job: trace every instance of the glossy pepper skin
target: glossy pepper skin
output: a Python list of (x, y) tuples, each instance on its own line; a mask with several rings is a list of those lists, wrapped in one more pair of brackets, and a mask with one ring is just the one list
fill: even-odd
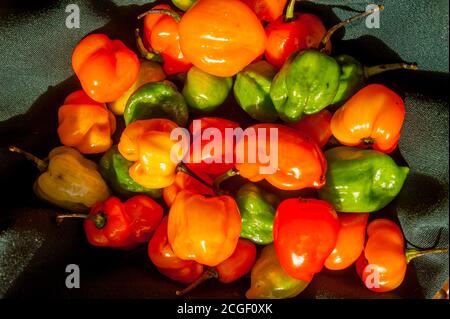
[(270, 89), (272, 81), (276, 73), (276, 69), (265, 61), (259, 61), (249, 65), (237, 74), (234, 86), (234, 95), (237, 102), (242, 109), (254, 119), (263, 122), (275, 122), (278, 116), (270, 96)]
[[(163, 69), (166, 75), (171, 75), (187, 72), (192, 65), (189, 60), (181, 50), (180, 41), (179, 18), (165, 14), (149, 13), (144, 17), (144, 41), (149, 45), (151, 50), (161, 55), (163, 59)], [(157, 5), (151, 9), (154, 10), (165, 10), (176, 14), (172, 8), (168, 5)]]
[(148, 242), (152, 233), (160, 223), (163, 213), (162, 207), (151, 199), (143, 195), (138, 195), (123, 203), (116, 197), (111, 197), (104, 202), (100, 202), (93, 206), (84, 223), (84, 228), (88, 242), (93, 246), (123, 249), (131, 249), (140, 244)]
[(207, 73), (194, 66), (188, 71), (184, 86), (182, 93), (186, 101), (190, 108), (196, 111), (208, 113), (213, 111), (223, 104), (230, 92), (233, 85), (233, 77), (218, 77)]
[(373, 212), (382, 209), (392, 201), (400, 191), (404, 183), (409, 172), (409, 168), (397, 166), (391, 157), (383, 153), (373, 150), (366, 150), (344, 146), (334, 148), (324, 152), (328, 163), (327, 182), (323, 188), (318, 191), (321, 198), (331, 203), (339, 212), (358, 213)]
[(279, 262), (274, 245), (266, 245), (263, 250), (252, 269), (251, 276), (251, 286), (245, 295), (249, 299), (283, 299), (296, 297), (307, 288), (309, 282), (296, 279), (291, 277), (284, 271)]
[(124, 114), (125, 123), (128, 125), (134, 121), (155, 118), (167, 118), (175, 122), (180, 126), (185, 126), (188, 119), (188, 108), (182, 95), (173, 83), (168, 81), (143, 84), (128, 100)]
[(364, 248), (366, 228), (369, 214), (365, 213), (361, 214), (353, 214), (339, 213), (338, 216), (340, 224), (340, 228), (336, 245), (334, 249), (325, 262), (325, 267), (330, 270), (340, 270), (345, 269), (352, 265), (359, 257)]
[(116, 194), (126, 197), (130, 197), (139, 193), (147, 195), (153, 198), (160, 198), (162, 195), (162, 189), (152, 189), (143, 187), (134, 181), (129, 174), (129, 170), (133, 163), (122, 156), (116, 145), (103, 155), (99, 163), (101, 175), (114, 192)]
[(144, 187), (154, 189), (164, 188), (171, 185), (174, 181), (178, 163), (171, 158), (171, 150), (177, 142), (170, 139), (170, 133), (179, 126), (173, 122), (166, 119), (148, 119), (134, 122), (127, 126), (123, 132), (118, 147), (119, 151), (124, 158), (135, 163), (129, 168), (129, 173), (131, 177), (135, 182)]
[(184, 260), (194, 260), (202, 264), (213, 267), (218, 265), (232, 255), (236, 247), (241, 230), (241, 219), (237, 205), (233, 198), (228, 196), (207, 197), (186, 191), (182, 191), (177, 196), (170, 210), (168, 224), (168, 238), (175, 254), (180, 258)]
[(265, 21), (269, 22), (275, 20), (280, 17), (283, 13), (287, 0), (240, 0), (247, 4), (256, 14), (259, 19)]
[(143, 85), (147, 83), (163, 81), (165, 79), (165, 75), (159, 63), (151, 61), (141, 60), (140, 68), (138, 78), (130, 88), (116, 100), (109, 104), (109, 108), (114, 114), (119, 115), (123, 115), (125, 110), (126, 105), (131, 95)]
[[(246, 178), (253, 182), (258, 182), (264, 179), (277, 188), (284, 190), (298, 190), (306, 188), (321, 188), (325, 183), (325, 176), (327, 168), (327, 164), (324, 155), (316, 143), (304, 137), (293, 129), (283, 125), (273, 124), (260, 124), (250, 127), (255, 129), (256, 135), (255, 140), (245, 138), (237, 142), (236, 149), (237, 155), (243, 146), (244, 156), (237, 161), (236, 168), (242, 177)], [(256, 163), (249, 161), (248, 150), (257, 150), (256, 155), (259, 151), (263, 154), (269, 154), (270, 146), (270, 129), (277, 129), (278, 135), (278, 165), (273, 174), (262, 174), (261, 167), (267, 167), (268, 163), (261, 163), (258, 156)], [(258, 143), (261, 134), (266, 134), (266, 145)], [(265, 133), (258, 129), (266, 129)]]
[(125, 46), (122, 41), (109, 39), (105, 34), (91, 34), (84, 38), (75, 48), (72, 57), (72, 66), (84, 90), (89, 97), (98, 102), (102, 103), (115, 101), (131, 87), (136, 80), (138, 76), (140, 64), (136, 54)]
[(393, 91), (382, 85), (377, 84), (373, 84), (364, 88), (357, 93), (340, 108), (336, 112), (331, 121), (331, 129), (333, 134), (340, 143), (349, 146), (372, 147), (376, 150), (387, 153), (392, 152), (397, 146), (406, 113), (403, 100)]
[(313, 140), (317, 143), (319, 147), (323, 148), (328, 142), (332, 135), (331, 129), (330, 127), (331, 123), (332, 115), (327, 109), (325, 109), (315, 114), (303, 116), (299, 122), (295, 123), (291, 123), (289, 126), (293, 128), (299, 132), (303, 135), (308, 137)]
[(86, 95), (84, 91), (80, 90), (72, 93), (65, 99), (64, 104), (58, 109), (58, 133), (61, 143), (64, 145), (76, 148), (83, 154), (93, 154), (105, 152), (111, 147), (112, 143), (111, 135), (113, 134), (116, 128), (116, 121), (114, 115), (108, 110), (104, 104), (96, 102)]
[(242, 220), (242, 226), (241, 237), (246, 238), (259, 245), (267, 245), (273, 243), (273, 223), (276, 211), (274, 207), (278, 201), (275, 195), (267, 193), (262, 190), (255, 185), (250, 183), (247, 183), (240, 188), (236, 196), (236, 201), (238, 205)]
[(148, 249), (148, 255), (152, 262), (162, 274), (171, 279), (178, 282), (189, 284), (198, 279), (202, 274), (204, 270), (203, 265), (191, 260), (182, 260), (175, 255), (168, 241), (167, 231), (168, 217), (165, 217), (160, 224), (149, 242)]
[(304, 114), (308, 115), (317, 113), (331, 104), (337, 92), (339, 86), (340, 68), (337, 62), (331, 57), (316, 50), (308, 49), (292, 55), (285, 63), (279, 72), (275, 77), (272, 84), (270, 94), (275, 107), (281, 119), (286, 122), (298, 122)]
[(328, 203), (324, 201), (313, 199), (298, 199), (294, 198), (283, 201), (278, 207), (274, 222), (273, 230), (274, 242), (277, 255), (281, 265), (288, 275), (299, 280), (310, 282), (315, 273), (320, 272), (327, 258), (336, 246), (340, 225), (334, 208)]
[(181, 10), (186, 11), (192, 7), (196, 2), (198, 0), (172, 0), (172, 2), (175, 6)]
[(258, 57), (264, 53), (266, 37), (262, 24), (248, 6), (238, 0), (199, 0), (190, 10), (183, 15), (180, 24), (180, 38), (181, 50), (194, 65), (205, 72), (216, 76), (227, 77), (235, 75)]

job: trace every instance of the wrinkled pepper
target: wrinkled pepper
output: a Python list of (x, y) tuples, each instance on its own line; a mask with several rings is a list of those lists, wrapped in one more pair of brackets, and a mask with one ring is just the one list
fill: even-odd
[(184, 260), (194, 260), (204, 265), (213, 267), (219, 264), (231, 256), (236, 248), (241, 230), (241, 219), (239, 210), (233, 198), (229, 196), (206, 197), (202, 195), (192, 193), (188, 191), (182, 191), (177, 195), (169, 213), (168, 228), (168, 238), (174, 252), (178, 257)]
[(180, 42), (180, 36), (179, 23), (181, 18), (179, 14), (176, 12), (168, 5), (156, 5), (151, 10), (140, 15), (138, 18), (144, 17), (144, 29), (143, 33), (144, 37), (144, 42), (147, 46), (147, 49), (161, 56), (163, 60), (163, 70), (168, 75), (187, 72), (192, 65), (186, 55), (181, 51)]
[(72, 93), (65, 99), (64, 104), (58, 109), (58, 119), (59, 125), (57, 130), (61, 143), (66, 146), (74, 147), (84, 154), (91, 154), (102, 153), (106, 151), (111, 147), (112, 143), (111, 135), (115, 132), (116, 126), (116, 121), (114, 115), (108, 110), (104, 104), (96, 102), (86, 95), (84, 91), (80, 90)]
[(371, 147), (381, 152), (390, 153), (395, 149), (398, 143), (406, 112), (403, 100), (393, 91), (382, 85), (377, 84), (373, 84), (366, 87), (361, 90), (336, 111), (331, 121), (331, 130), (333, 134), (340, 143), (348, 146)]
[(201, 112), (212, 112), (224, 103), (230, 92), (233, 85), (233, 77), (218, 77), (207, 73), (194, 66), (188, 71), (182, 92), (187, 104), (194, 110)]
[(181, 10), (186, 11), (192, 7), (197, 1), (198, 0), (172, 0), (172, 2), (175, 6)]
[(309, 137), (317, 143), (319, 147), (323, 148), (328, 142), (332, 135), (330, 126), (332, 117), (332, 114), (326, 109), (325, 109), (315, 114), (303, 116), (299, 122), (295, 123), (291, 123), (289, 126), (295, 129), (299, 132), (305, 136)]
[(309, 283), (305, 281), (296, 279), (291, 277), (284, 271), (279, 262), (274, 245), (265, 246), (251, 271), (251, 287), (246, 293), (246, 297), (249, 299), (283, 299), (296, 297), (308, 287)]
[(124, 158), (134, 163), (129, 169), (129, 173), (131, 177), (135, 182), (144, 187), (154, 189), (164, 188), (171, 185), (174, 181), (178, 163), (171, 156), (171, 151), (177, 141), (171, 140), (170, 135), (173, 130), (178, 127), (174, 122), (166, 119), (150, 119), (137, 121), (132, 123), (126, 127), (121, 136), (118, 146), (119, 151)]
[(321, 271), (327, 258), (336, 246), (340, 225), (334, 208), (328, 203), (324, 201), (313, 199), (301, 199), (294, 198), (285, 200), (278, 206), (273, 228), (274, 243), (279, 262), (288, 275), (299, 280), (310, 282), (315, 274)]
[(124, 117), (126, 125), (138, 120), (142, 120), (154, 118), (167, 118), (175, 122), (180, 126), (185, 126), (188, 119), (188, 108), (182, 95), (171, 81), (163, 81), (144, 84), (129, 98), (124, 113)]
[(240, 0), (247, 4), (256, 14), (259, 19), (265, 21), (269, 22), (275, 20), (280, 17), (283, 13), (287, 0)]
[(253, 11), (245, 4), (238, 0), (199, 0), (190, 10), (183, 15), (179, 27), (181, 49), (189, 61), (205, 72), (217, 76), (226, 77), (233, 76), (257, 58), (262, 55), (265, 49), (266, 35), (263, 27)]
[[(275, 124), (259, 124), (251, 127), (255, 129), (256, 135), (256, 139), (251, 139), (245, 138), (237, 141), (236, 148), (238, 159), (235, 167), (241, 176), (248, 179), (253, 182), (258, 182), (264, 179), (277, 188), (284, 190), (299, 190), (305, 188), (321, 188), (325, 183), (325, 175), (327, 168), (327, 164), (324, 156), (321, 150), (315, 142), (309, 140), (293, 129), (286, 126)], [(256, 163), (248, 154), (249, 150), (256, 150), (256, 154), (270, 154), (270, 129), (277, 129), (278, 138), (277, 145), (278, 149), (276, 154), (278, 159), (278, 164), (273, 174), (262, 174), (261, 168), (269, 165), (266, 163), (261, 163), (261, 158), (257, 157)], [(258, 142), (261, 138), (260, 134), (266, 134), (265, 139), (266, 143), (262, 145)], [(243, 156), (238, 155), (243, 148)], [(265, 132), (260, 131), (265, 128)]]
[(242, 226), (241, 237), (246, 238), (259, 245), (266, 245), (273, 242), (273, 223), (276, 211), (274, 207), (279, 202), (275, 195), (265, 192), (255, 185), (250, 183), (247, 183), (240, 188), (235, 198), (238, 205), (242, 220)]
[(352, 265), (359, 257), (364, 248), (366, 228), (368, 220), (369, 214), (365, 213), (361, 214), (354, 214), (338, 213), (338, 217), (340, 225), (336, 246), (325, 262), (325, 267), (330, 270), (340, 270), (345, 269)]
[(370, 223), (367, 229), (368, 238), (364, 250), (356, 264), (356, 269), (358, 274), (366, 287), (371, 290), (377, 292), (386, 292), (391, 291), (399, 287), (404, 280), (408, 264), (417, 257), (433, 253), (448, 253), (448, 248), (442, 249), (430, 249), (426, 250), (406, 249), (403, 234), (399, 226), (392, 221), (387, 219), (376, 219)]
[(106, 200), (111, 195), (107, 185), (98, 171), (98, 167), (96, 163), (83, 157), (77, 150), (65, 146), (57, 147), (50, 152), (46, 161), (42, 160), (16, 147), (12, 146), (9, 150), (23, 155), (35, 164), (41, 173), (34, 183), (33, 189), (35, 194), (41, 199), (49, 203), (72, 212), (87, 212), (95, 203)]
[(382, 209), (392, 201), (400, 191), (404, 183), (409, 172), (409, 168), (397, 166), (393, 159), (386, 154), (373, 150), (366, 150), (344, 146), (334, 148), (325, 152), (325, 156), (328, 162), (327, 181), (323, 188), (318, 191), (321, 198), (331, 203), (338, 212), (355, 212), (360, 213), (373, 212)]
[(165, 217), (160, 224), (149, 242), (148, 249), (148, 255), (153, 264), (154, 264), (160, 273), (173, 280), (181, 283), (190, 284), (199, 278), (204, 272), (204, 266), (192, 260), (182, 260), (175, 255), (168, 241), (167, 231), (168, 217)]
[(244, 276), (251, 271), (256, 259), (256, 246), (251, 242), (245, 239), (239, 239), (239, 240), (233, 253), (230, 257), (216, 266), (211, 268), (204, 272), (202, 276), (185, 289), (175, 292), (179, 296), (185, 295), (206, 281), (214, 278), (225, 284), (234, 282)]
[(234, 86), (234, 94), (236, 101), (242, 109), (254, 119), (263, 122), (275, 122), (278, 116), (270, 96), (270, 89), (272, 81), (276, 73), (276, 69), (265, 61), (259, 61), (249, 65), (237, 74)]
[(72, 58), (72, 64), (74, 71), (81, 83), (83, 89), (89, 97), (98, 102), (102, 103), (115, 101), (127, 91), (135, 82), (138, 76), (140, 64), (137, 55), (125, 46), (122, 41), (109, 39), (105, 34), (91, 34), (81, 40), (79, 44), (75, 47)]
[(108, 104), (109, 108), (114, 114), (119, 115), (123, 115), (125, 110), (126, 105), (129, 99), (133, 93), (143, 85), (147, 83), (163, 81), (165, 79), (165, 75), (161, 67), (158, 63), (151, 61), (141, 60), (140, 68), (138, 78), (130, 88), (119, 98), (115, 101)]
[(114, 192), (116, 194), (126, 197), (130, 197), (139, 193), (147, 195), (153, 198), (160, 198), (162, 194), (162, 189), (152, 189), (143, 187), (134, 181), (129, 174), (129, 170), (133, 163), (122, 156), (116, 145), (109, 150), (109, 151), (104, 154), (99, 163), (100, 168), (100, 172), (105, 180)]

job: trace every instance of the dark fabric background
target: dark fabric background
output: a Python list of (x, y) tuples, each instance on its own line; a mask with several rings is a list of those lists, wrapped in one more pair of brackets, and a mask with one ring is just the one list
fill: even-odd
[[(44, 157), (58, 142), (56, 134), (57, 110), (66, 95), (79, 87), (71, 69), (70, 60), (71, 52), (78, 41), (90, 32), (104, 32), (125, 42), (134, 49), (133, 36), (136, 15), (151, 7), (150, 1), (108, 1), (102, 0), (46, 1), (2, 1), (0, 7), (0, 182), (0, 297), (52, 297), (151, 298), (172, 297), (179, 286), (159, 275), (146, 258), (145, 249), (128, 254), (93, 249), (86, 244), (80, 222), (66, 223), (58, 228), (53, 221), (56, 210), (37, 201), (32, 194), (31, 185), (37, 173), (25, 160), (7, 152), (7, 145), (15, 144)], [(440, 234), (439, 247), (448, 247), (448, 47), (448, 1), (390, 0), (381, 2), (387, 7), (381, 14), (380, 29), (368, 29), (363, 22), (357, 23), (338, 33), (334, 39), (335, 52), (349, 52), (368, 65), (405, 60), (418, 62), (421, 72), (397, 72), (376, 77), (370, 81), (387, 84), (404, 97), (407, 109), (406, 120), (398, 150), (394, 154), (396, 161), (411, 166), (411, 173), (399, 197), (385, 209), (372, 217), (389, 216), (400, 223), (409, 242), (420, 247), (433, 246)], [(352, 268), (336, 273), (325, 271), (318, 275), (301, 297), (308, 298), (431, 298), (448, 276), (448, 255), (435, 255), (417, 259), (409, 266), (407, 276), (401, 287), (391, 293), (375, 294), (363, 288)], [(337, 21), (355, 14), (350, 10), (363, 10), (369, 1), (315, 1), (318, 5), (305, 1), (297, 7), (321, 15), (328, 27)], [(234, 284), (222, 286), (214, 282), (208, 283), (191, 295), (195, 298), (242, 298), (250, 282), (247, 278)], [(81, 269), (81, 289), (69, 290), (65, 288), (65, 264), (77, 263)], [(66, 29), (66, 5), (76, 3), (81, 9), (81, 29)], [(229, 110), (220, 109), (218, 115), (245, 122), (250, 120), (229, 99)]]

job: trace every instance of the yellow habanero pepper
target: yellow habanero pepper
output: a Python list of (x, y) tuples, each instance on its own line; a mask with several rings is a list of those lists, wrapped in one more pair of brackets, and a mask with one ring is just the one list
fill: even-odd
[(105, 152), (112, 146), (111, 136), (114, 132), (116, 128), (116, 121), (114, 115), (106, 108), (105, 104), (96, 102), (87, 96), (85, 92), (80, 90), (72, 93), (66, 99), (63, 106), (61, 106), (58, 112), (59, 123), (58, 134), (62, 144), (68, 146), (74, 147), (84, 154), (93, 154)]

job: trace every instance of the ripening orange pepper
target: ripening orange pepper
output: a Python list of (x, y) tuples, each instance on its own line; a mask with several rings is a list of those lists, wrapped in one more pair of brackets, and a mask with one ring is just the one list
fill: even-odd
[(397, 146), (405, 116), (405, 108), (403, 100), (394, 92), (385, 86), (377, 84), (371, 84), (362, 89), (336, 111), (331, 121), (331, 130), (333, 134), (340, 143), (349, 146), (367, 147), (370, 146), (379, 151), (389, 153), (393, 151)]
[(229, 77), (236, 74), (264, 53), (266, 36), (263, 26), (253, 11), (245, 4), (238, 0), (199, 0), (190, 10), (183, 15), (179, 26), (181, 50), (189, 61), (204, 72), (221, 77)]
[(129, 173), (133, 180), (145, 187), (153, 189), (168, 187), (174, 182), (177, 168), (179, 161), (175, 161), (176, 158), (171, 158), (172, 147), (176, 144), (176, 141), (170, 139), (171, 132), (178, 127), (175, 123), (167, 119), (149, 119), (147, 120), (140, 120), (132, 123), (126, 127), (121, 136), (118, 146), (119, 151), (128, 161), (136, 162), (129, 168)]
[(339, 212), (338, 217), (340, 224), (340, 228), (335, 248), (325, 261), (325, 267), (330, 270), (340, 270), (345, 269), (353, 264), (359, 257), (364, 248), (366, 228), (369, 215), (368, 213), (354, 214), (356, 213), (348, 214)]
[(114, 115), (106, 108), (105, 104), (96, 102), (86, 95), (84, 91), (80, 90), (72, 93), (65, 99), (64, 104), (58, 109), (58, 118), (59, 124), (58, 129), (58, 133), (60, 140), (63, 145), (74, 147), (84, 154), (92, 154), (105, 152), (111, 147), (112, 143), (111, 136), (114, 132), (116, 128), (116, 121)]
[(283, 13), (287, 0), (240, 0), (245, 3), (255, 12), (259, 19), (269, 22), (275, 20), (280, 17)]
[(241, 217), (235, 200), (229, 196), (222, 196), (208, 197), (187, 191), (182, 191), (177, 195), (169, 213), (168, 228), (168, 238), (175, 255), (184, 260), (194, 260), (201, 264), (213, 267), (218, 265), (232, 255), (237, 245), (241, 230)]
[(291, 127), (295, 129), (304, 135), (310, 138), (316, 142), (322, 148), (327, 144), (332, 135), (330, 124), (332, 116), (331, 112), (326, 109), (324, 109), (319, 112), (311, 115), (304, 115), (298, 123), (287, 124)]
[(74, 71), (81, 83), (83, 89), (89, 97), (98, 102), (113, 102), (122, 96), (133, 84), (136, 80), (138, 76), (140, 65), (138, 58), (135, 53), (125, 46), (123, 42), (119, 40), (112, 40), (103, 34), (91, 34), (80, 41), (80, 42), (75, 48), (72, 57), (72, 64)]
[[(325, 183), (325, 176), (327, 168), (327, 164), (323, 153), (317, 144), (313, 141), (304, 137), (298, 132), (291, 128), (283, 125), (273, 124), (259, 124), (249, 127), (254, 129), (256, 136), (254, 139), (245, 138), (238, 141), (235, 149), (237, 161), (236, 168), (241, 176), (248, 179), (253, 182), (258, 182), (264, 179), (277, 188), (284, 190), (299, 190), (305, 188), (321, 188)], [(270, 129), (276, 129), (278, 133), (278, 140), (273, 142), (278, 148), (276, 153), (274, 148), (271, 152), (270, 139)], [(249, 152), (256, 152), (253, 154), (266, 154), (270, 158), (269, 154), (273, 154), (274, 163), (269, 163), (267, 159), (256, 156), (254, 160)], [(260, 134), (265, 134), (266, 144), (261, 144), (258, 142), (262, 136)], [(262, 172), (260, 168), (267, 168), (268, 172)], [(274, 168), (273, 173), (270, 172), (269, 166)], [(264, 133), (261, 129), (266, 129)]]

